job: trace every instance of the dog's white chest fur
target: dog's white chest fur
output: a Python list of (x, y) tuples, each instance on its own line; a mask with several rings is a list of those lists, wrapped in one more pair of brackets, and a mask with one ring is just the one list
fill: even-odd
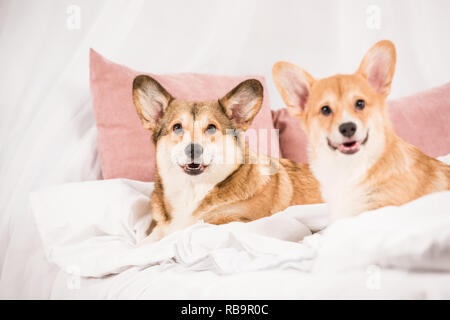
[(335, 154), (332, 156), (320, 156), (317, 161), (311, 162), (311, 167), (314, 174), (320, 183), (323, 198), (330, 208), (331, 220), (334, 221), (341, 218), (353, 216), (364, 211), (367, 206), (367, 191), (365, 187), (362, 183), (371, 164), (364, 160), (362, 154), (349, 157), (349, 156), (341, 154)]
[(350, 181), (342, 182), (344, 177), (337, 175), (333, 176), (328, 183), (321, 188), (322, 194), (324, 199), (328, 204), (330, 209), (331, 219), (333, 221), (341, 218), (353, 216), (365, 210), (366, 205), (364, 188), (362, 187), (357, 179), (351, 182)]
[(171, 207), (171, 214), (172, 220), (170, 226), (171, 232), (185, 228), (197, 222), (197, 218), (194, 217), (193, 214), (207, 194), (214, 188), (215, 184), (211, 184), (199, 181), (195, 182), (191, 179), (189, 179), (184, 173), (173, 178), (173, 180), (165, 184), (165, 188), (164, 192), (167, 200)]
[(343, 154), (338, 151), (331, 150), (327, 145), (317, 146), (310, 151), (311, 167), (313, 173), (319, 182), (323, 199), (329, 206), (332, 221), (342, 218), (354, 216), (363, 212), (370, 208), (371, 194), (370, 186), (365, 181), (368, 172), (377, 161), (383, 152), (385, 144), (384, 135), (374, 134), (375, 130), (371, 128), (372, 133), (367, 144), (362, 147), (360, 151), (352, 155)]

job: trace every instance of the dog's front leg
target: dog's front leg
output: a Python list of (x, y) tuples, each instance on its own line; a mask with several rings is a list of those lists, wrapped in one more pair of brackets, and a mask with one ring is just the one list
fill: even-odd
[(167, 231), (167, 225), (165, 225), (157, 224), (153, 229), (149, 235), (137, 244), (137, 247), (140, 247), (144, 245), (156, 242), (160, 240), (166, 235)]
[(139, 247), (143, 245), (159, 241), (167, 234), (169, 223), (160, 194), (157, 192), (153, 192), (151, 196), (151, 207), (152, 221), (149, 227), (147, 236), (136, 245)]

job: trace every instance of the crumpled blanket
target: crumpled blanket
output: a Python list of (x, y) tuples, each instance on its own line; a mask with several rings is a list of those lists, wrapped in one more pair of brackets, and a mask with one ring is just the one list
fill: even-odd
[(32, 194), (31, 201), (32, 208), (48, 259), (63, 269), (77, 270), (82, 277), (100, 277), (119, 273), (131, 267), (145, 267), (159, 264), (176, 263), (193, 270), (209, 270), (221, 274), (249, 271), (290, 268), (308, 272), (332, 272), (364, 268), (373, 265), (411, 270), (450, 270), (450, 191), (431, 194), (398, 207), (386, 207), (341, 220), (328, 226), (328, 210), (326, 204), (294, 206), (272, 216), (246, 223), (235, 222), (224, 225), (212, 225), (200, 222), (184, 230), (171, 234), (158, 242), (136, 247), (136, 243), (143, 239), (151, 219), (149, 203), (154, 184), (122, 179), (115, 179), (66, 184), (43, 189)]

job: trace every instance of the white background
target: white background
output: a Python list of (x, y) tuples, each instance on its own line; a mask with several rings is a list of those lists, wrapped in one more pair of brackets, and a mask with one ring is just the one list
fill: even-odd
[(143, 1), (41, 0), (37, 1), (13, 0), (0, 0), (0, 267), (14, 226), (32, 222), (22, 220), (29, 197), (29, 192), (44, 185), (98, 178), (98, 161), (95, 149), (95, 130), (89, 92), (88, 48), (92, 47), (108, 58), (138, 70), (156, 73), (197, 72), (224, 74), (261, 74), (266, 76), (273, 108), (280, 108), (283, 104), (272, 83), (271, 66), (280, 59), (294, 62), (318, 78), (338, 73), (349, 73), (355, 71), (362, 57), (372, 44), (381, 39), (390, 39), (397, 45), (398, 65), (392, 89), (392, 97), (404, 96), (448, 82), (450, 49), (450, 0), (402, 0), (304, 1), (294, 0), (272, 1), (242, 0), (220, 1), (205, 0), (181, 1)]

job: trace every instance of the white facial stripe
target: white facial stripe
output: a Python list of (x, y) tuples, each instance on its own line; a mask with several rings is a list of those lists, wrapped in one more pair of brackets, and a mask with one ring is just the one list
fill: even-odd
[(349, 122), (353, 122), (357, 124), (358, 124), (359, 120), (356, 118), (352, 116), (345, 110), (344, 109), (341, 120), (341, 124), (344, 123)]

